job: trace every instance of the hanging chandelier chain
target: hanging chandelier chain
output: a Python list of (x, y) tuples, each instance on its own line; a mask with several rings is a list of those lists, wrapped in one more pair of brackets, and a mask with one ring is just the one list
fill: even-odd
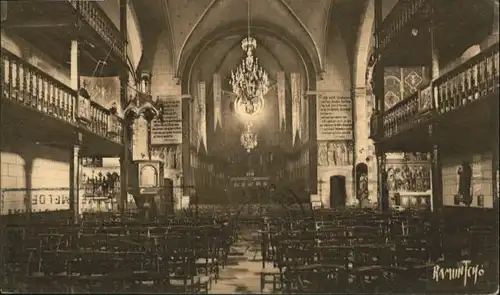
[(251, 11), (250, 0), (247, 0), (248, 15), (247, 24), (247, 37), (243, 39), (241, 43), (242, 49), (246, 54), (246, 56), (236, 70), (231, 72), (231, 79), (230, 83), (233, 89), (233, 92), (237, 95), (239, 99), (243, 99), (247, 103), (254, 103), (255, 98), (263, 97), (268, 92), (269, 86), (269, 82), (267, 72), (259, 65), (257, 56), (255, 57), (254, 52), (257, 46), (256, 39), (250, 36), (251, 24)]
[(251, 27), (250, 20), (251, 15), (250, 8), (250, 0), (247, 0), (247, 37), (250, 38), (250, 25)]

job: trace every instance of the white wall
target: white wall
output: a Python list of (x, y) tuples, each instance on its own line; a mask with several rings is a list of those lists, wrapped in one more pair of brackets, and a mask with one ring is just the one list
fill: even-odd
[[(0, 149), (1, 176), (0, 181), (0, 189), (2, 193), (3, 206), (2, 207), (2, 214), (8, 213), (8, 209), (25, 209), (24, 198), (28, 190), (26, 189), (31, 189), (32, 205), (33, 210), (65, 210), (69, 209), (69, 204), (62, 199), (69, 198), (69, 175), (70, 151), (48, 146), (38, 145), (32, 142), (24, 141), (6, 142)], [(42, 203), (39, 198), (43, 199)]]

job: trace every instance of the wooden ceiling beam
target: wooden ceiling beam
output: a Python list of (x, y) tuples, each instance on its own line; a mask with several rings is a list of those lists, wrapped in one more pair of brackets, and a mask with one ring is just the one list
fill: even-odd
[(63, 28), (67, 27), (74, 26), (74, 22), (72, 23), (68, 21), (57, 21), (45, 20), (35, 21), (31, 20), (29, 21), (25, 21), (13, 23), (8, 22), (5, 24), (7, 28), (14, 29), (28, 29), (41, 28), (39, 29)]

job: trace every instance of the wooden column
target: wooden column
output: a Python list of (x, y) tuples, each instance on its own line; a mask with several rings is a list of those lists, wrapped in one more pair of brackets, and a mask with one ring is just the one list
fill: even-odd
[(69, 195), (70, 211), (72, 215), (73, 223), (78, 223), (80, 214), (79, 205), (79, 181), (80, 159), (79, 155), (82, 137), (82, 133), (78, 133), (77, 136), (76, 142), (72, 148), (71, 152), (70, 173), (70, 190)]
[(79, 73), (78, 69), (79, 55), (79, 44), (78, 40), (72, 40), (71, 42), (70, 57), (70, 87), (74, 90), (78, 90), (79, 88)]
[[(79, 161), (79, 155), (82, 138), (82, 133), (76, 133), (76, 141), (73, 147), (71, 147), (70, 172), (69, 183), (70, 188), (69, 195), (70, 211), (72, 215), (72, 219), (73, 223), (77, 223), (79, 219), (79, 168), (80, 170)], [(70, 57), (70, 87), (77, 92), (80, 86), (79, 71), (79, 44), (78, 40), (71, 40)], [(76, 101), (76, 114), (78, 114), (78, 98)]]
[[(432, 195), (431, 210), (434, 211), (440, 212), (443, 206), (443, 194), (442, 173), (440, 149), (439, 142), (438, 129), (439, 127), (437, 123), (433, 123), (429, 128), (429, 136), (431, 139), (432, 144), (431, 159), (431, 173)], [(430, 1), (428, 5), (430, 5), (429, 9), (430, 17), (429, 27), (431, 50), (431, 79), (432, 81), (438, 78), (440, 74), (439, 55), (438, 49), (436, 43), (435, 27), (434, 1)], [(434, 101), (436, 108), (438, 102)]]
[(492, 182), (493, 204), (495, 209), (498, 210), (499, 192), (499, 177), (498, 173), (500, 165), (499, 158), (499, 154), (500, 150), (499, 146), (500, 134), (499, 136), (500, 129), (499, 114), (498, 109), (500, 104), (498, 99), (495, 99), (493, 105), (490, 109), (491, 115), (490, 114), (491, 134), (491, 149), (493, 153), (492, 166)]
[(379, 203), (379, 208), (381, 211), (385, 211), (389, 209), (389, 197), (387, 187), (386, 163), (386, 157), (385, 152), (382, 152), (380, 148), (376, 144), (376, 149), (377, 165), (378, 175), (377, 179), (378, 183)]
[(432, 68), (431, 76), (432, 80), (434, 80), (438, 78), (440, 74), (439, 54), (437, 44), (437, 38), (435, 30), (435, 20), (434, 1), (429, 1), (429, 11), (430, 15), (429, 28), (429, 32), (431, 48), (431, 70)]
[(492, 29), (492, 35), (498, 35), (499, 33), (499, 0), (491, 0), (493, 3), (493, 11), (494, 15)]
[(429, 127), (429, 135), (433, 143), (432, 147), (431, 158), (431, 173), (432, 195), (432, 199), (431, 210), (436, 212), (440, 212), (443, 206), (443, 190), (442, 175), (441, 158), (439, 142), (439, 137), (437, 133), (437, 126), (438, 125), (434, 124)]

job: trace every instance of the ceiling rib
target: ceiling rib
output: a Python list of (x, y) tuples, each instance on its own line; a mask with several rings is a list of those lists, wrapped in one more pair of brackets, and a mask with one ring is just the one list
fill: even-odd
[[(184, 40), (179, 52), (179, 56), (181, 56), (185, 46), (191, 37), (194, 32), (201, 22), (212, 8), (218, 0), (212, 0), (205, 10), (200, 16), (196, 22), (192, 27), (189, 33)], [(176, 69), (179, 69), (180, 63), (180, 58), (176, 58), (176, 62), (174, 64), (176, 65)], [(167, 1), (169, 0), (165, 0), (165, 2)]]
[[(193, 61), (190, 65), (184, 64), (184, 67), (188, 67), (188, 78), (187, 85), (190, 85), (191, 73), (197, 60), (206, 47), (217, 40), (233, 32), (240, 31), (244, 28), (236, 24), (232, 24), (229, 29), (223, 30), (219, 32), (213, 36), (208, 40), (201, 40), (202, 44), (195, 54)], [(285, 36), (277, 34), (277, 33), (267, 26), (255, 26), (254, 29), (276, 37), (288, 46), (292, 48), (295, 53), (299, 56), (304, 67), (307, 77), (309, 77), (309, 70), (307, 66), (307, 62), (302, 54), (295, 44)], [(187, 69), (183, 68), (178, 70), (180, 75)], [(310, 85), (311, 81), (310, 82), (308, 78), (308, 88), (315, 85)], [(312, 65), (314, 68), (314, 62), (311, 59)]]
[(168, 4), (168, 0), (164, 0), (163, 2), (162, 0), (162, 6), (164, 14), (167, 20), (167, 23), (168, 29), (170, 33), (170, 49), (171, 53), (172, 65), (175, 65), (177, 62), (177, 55), (176, 53), (174, 43), (175, 45), (175, 38), (171, 21)]
[(312, 42), (314, 46), (318, 60), (319, 65), (320, 67), (321, 68), (317, 70), (320, 70), (323, 68), (323, 60), (316, 42), (312, 36), (312, 35), (308, 29), (304, 24), (302, 21), (296, 14), (293, 10), (288, 3), (285, 2), (285, 0), (279, 0), (283, 6), (287, 9), (289, 14), (296, 20), (307, 34)]

